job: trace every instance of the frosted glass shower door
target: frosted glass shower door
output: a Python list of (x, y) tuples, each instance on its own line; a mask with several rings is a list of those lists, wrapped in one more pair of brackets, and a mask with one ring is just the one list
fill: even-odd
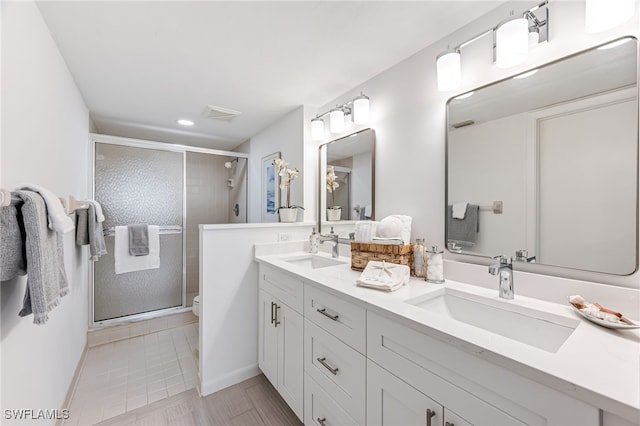
[[(103, 143), (95, 143), (95, 199), (102, 204), (105, 216), (104, 228), (108, 254), (94, 263), (94, 322), (101, 321), (179, 306), (183, 306), (184, 273), (183, 260), (183, 223), (184, 153)], [(113, 227), (131, 224), (160, 225), (160, 268), (115, 275)]]

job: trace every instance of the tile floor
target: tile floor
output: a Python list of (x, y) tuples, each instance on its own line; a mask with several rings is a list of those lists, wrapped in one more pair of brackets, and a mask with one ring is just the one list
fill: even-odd
[(197, 375), (197, 365), (193, 354), (198, 342), (198, 323), (179, 327), (89, 348), (70, 406), (70, 418), (63, 423), (67, 426), (91, 425), (196, 387)]

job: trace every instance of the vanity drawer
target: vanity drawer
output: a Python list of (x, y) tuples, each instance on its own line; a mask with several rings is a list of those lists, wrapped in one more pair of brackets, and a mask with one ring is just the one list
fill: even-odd
[(355, 349), (362, 354), (366, 354), (366, 310), (361, 307), (307, 284), (304, 291), (304, 316), (312, 321), (319, 326)]
[(369, 311), (367, 317), (367, 350), (368, 358), (453, 412), (473, 425), (520, 425), (529, 424), (598, 426), (599, 414), (597, 409), (567, 395), (528, 379), (507, 369), (456, 348), (433, 337), (405, 325)]
[(295, 277), (282, 272), (273, 268), (260, 263), (259, 271), (260, 275), (259, 278), (260, 287), (268, 292), (297, 312), (302, 314), (303, 310), (303, 282)]
[(306, 373), (313, 378), (320, 387), (335, 399), (348, 414), (359, 423), (364, 424), (365, 420), (365, 409), (366, 397), (365, 393), (366, 381), (366, 358), (362, 355), (310, 321), (305, 319), (304, 330), (305, 341), (304, 348), (304, 368)]
[(307, 426), (333, 426), (364, 425), (364, 422), (359, 423), (349, 416), (347, 412), (338, 405), (309, 375), (305, 374), (305, 391), (304, 412), (305, 418), (303, 423)]

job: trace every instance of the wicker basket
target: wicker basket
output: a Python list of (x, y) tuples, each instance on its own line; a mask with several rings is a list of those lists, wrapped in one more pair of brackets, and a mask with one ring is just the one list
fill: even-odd
[(401, 246), (397, 245), (389, 245), (351, 242), (351, 269), (358, 271), (364, 270), (369, 261), (382, 261), (409, 266), (413, 276), (413, 245), (411, 244)]

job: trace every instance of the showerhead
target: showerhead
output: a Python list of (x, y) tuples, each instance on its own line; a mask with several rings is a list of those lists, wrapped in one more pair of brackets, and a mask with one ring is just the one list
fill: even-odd
[(226, 167), (224, 168), (230, 169), (232, 167), (232, 163), (238, 161), (238, 158), (234, 158), (233, 160), (225, 162), (224, 166)]

